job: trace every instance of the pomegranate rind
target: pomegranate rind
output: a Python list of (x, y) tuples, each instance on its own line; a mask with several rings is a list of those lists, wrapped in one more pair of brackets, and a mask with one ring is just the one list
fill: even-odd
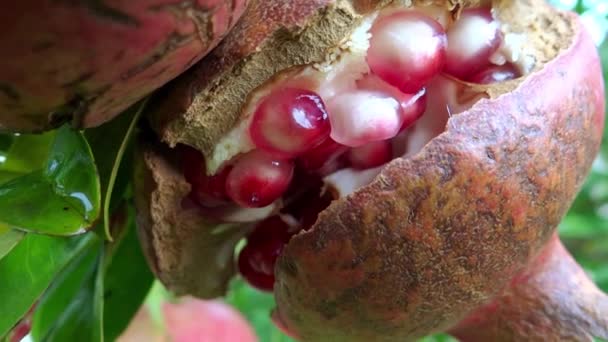
[(135, 0), (79, 1), (23, 0), (4, 3), (0, 16), (3, 28), (0, 34), (0, 53), (2, 60), (0, 71), (0, 129), (14, 131), (38, 131), (53, 128), (67, 121), (78, 127), (96, 126), (112, 118), (143, 97), (183, 72), (201, 58), (216, 45), (236, 22), (245, 9), (247, 0), (200, 0), (185, 2), (169, 0)]
[(469, 110), (451, 118), (444, 133), (434, 139), (411, 159), (398, 159), (388, 165), (374, 182), (343, 200), (337, 201), (321, 214), (311, 230), (292, 238), (277, 262), (275, 292), (281, 321), (304, 340), (325, 341), (391, 341), (412, 339), (449, 328), (476, 307), (490, 299), (545, 245), (579, 189), (598, 151), (604, 124), (603, 83), (601, 69), (595, 46), (577, 18), (572, 15), (567, 17), (575, 32), (571, 45), (541, 70), (530, 75), (515, 90), (493, 99), (483, 99)]
[(247, 224), (220, 224), (205, 217), (196, 204), (184, 205), (184, 201), (192, 189), (181, 173), (180, 163), (176, 159), (166, 158), (172, 154), (166, 147), (145, 141), (142, 137), (136, 156), (134, 185), (137, 190), (135, 194), (138, 234), (150, 268), (162, 283), (178, 295), (189, 294), (202, 298), (215, 298), (225, 294), (230, 280), (236, 272), (234, 260), (234, 251), (237, 244), (251, 230)]
[(564, 247), (556, 234), (526, 268), (510, 281), (507, 287), (491, 302), (478, 309), (456, 327), (450, 330), (451, 334), (461, 340), (470, 342), (495, 341), (592, 341), (594, 337), (608, 339), (608, 296), (600, 291)]

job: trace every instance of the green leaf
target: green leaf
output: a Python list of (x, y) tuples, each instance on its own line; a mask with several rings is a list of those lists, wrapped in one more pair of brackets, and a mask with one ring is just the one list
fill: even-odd
[(123, 157), (130, 148), (130, 143), (134, 130), (136, 124), (146, 105), (147, 99), (138, 103), (122, 114), (113, 120), (97, 128), (88, 129), (85, 134), (96, 160), (98, 169), (103, 197), (103, 202), (102, 206), (104, 223), (104, 230), (107, 237), (111, 242), (112, 238), (109, 228), (109, 216), (112, 208), (115, 208), (125, 191), (130, 180), (131, 172), (131, 160), (123, 161)]
[(13, 142), (13, 139), (14, 135), (12, 134), (11, 134), (4, 133), (0, 134), (0, 151), (8, 151)]
[(2, 184), (4, 183), (20, 176), (24, 174), (21, 172), (17, 172), (4, 170), (0, 170), (0, 184)]
[(129, 228), (121, 241), (115, 242), (115, 250), (106, 268), (104, 296), (105, 303), (104, 312), (104, 333), (107, 341), (114, 341), (124, 330), (143, 302), (152, 285), (154, 278), (147, 264), (139, 243), (136, 232), (134, 219), (130, 219)]
[(71, 329), (79, 329), (82, 327), (72, 324), (72, 318), (76, 315), (80, 315), (84, 316), (85, 312), (81, 311), (92, 307), (91, 302), (87, 300), (86, 295), (80, 293), (90, 285), (90, 281), (97, 269), (99, 252), (101, 251), (100, 240), (96, 239), (92, 246), (70, 262), (68, 266), (57, 276), (52, 285), (44, 294), (40, 300), (33, 316), (31, 333), (36, 341), (50, 340), (50, 337), (54, 335), (65, 335), (66, 333), (61, 331), (63, 325), (67, 324)]
[(33, 234), (27, 234), (0, 262), (0, 297), (2, 301), (0, 308), (0, 336), (6, 335), (13, 325), (19, 321), (49, 285), (54, 278), (72, 259), (88, 249), (96, 238), (94, 234), (89, 234), (68, 238), (59, 238)]
[(0, 260), (11, 251), (14, 246), (16, 246), (19, 241), (26, 235), (22, 232), (5, 227), (0, 226)]
[[(153, 276), (148, 267), (138, 242), (135, 227), (134, 213), (127, 215), (126, 210), (123, 216), (113, 220), (113, 231), (119, 232), (115, 243), (108, 243), (102, 248), (99, 238), (94, 248), (90, 248), (87, 254), (76, 260), (58, 276), (52, 287), (45, 293), (40, 302), (33, 321), (33, 334), (37, 341), (49, 340), (68, 341), (114, 341), (126, 327), (142, 303), (150, 288), (153, 281)], [(114, 214), (120, 216), (121, 212)]]
[(92, 154), (82, 134), (65, 126), (58, 131), (49, 154), (45, 169), (27, 174), (0, 185), (0, 222), (17, 229), (39, 233), (58, 235), (70, 235), (83, 232), (92, 224), (99, 214), (100, 197), (99, 182)]
[(44, 167), (51, 145), (56, 134), (55, 130), (44, 134), (22, 134), (13, 136), (10, 147), (5, 155), (6, 160), (0, 164), (0, 169), (19, 174), (24, 174)]
[(95, 292), (95, 277), (97, 273), (98, 257), (100, 255), (95, 255), (93, 266), (86, 275), (79, 289), (74, 293), (69, 303), (55, 320), (53, 326), (41, 341), (99, 341), (95, 336), (96, 327), (98, 323), (95, 319), (94, 306), (93, 300)]

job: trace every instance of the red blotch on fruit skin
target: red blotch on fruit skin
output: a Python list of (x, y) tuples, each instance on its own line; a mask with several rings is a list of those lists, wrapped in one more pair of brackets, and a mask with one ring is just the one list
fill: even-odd
[(290, 88), (282, 88), (265, 97), (259, 104), (254, 114), (250, 128), (250, 134), (253, 141), (256, 146), (272, 154), (288, 158), (297, 156), (318, 145), (329, 136), (330, 127), (328, 115), (321, 97), (314, 92), (302, 89)]
[(445, 64), (447, 39), (443, 27), (435, 20), (421, 13), (410, 11), (399, 11), (378, 19), (374, 24), (371, 30), (372, 36), (367, 56), (367, 61), (371, 70), (382, 79), (406, 93), (417, 92), (426, 82), (439, 73)]
[(294, 166), (292, 161), (278, 159), (258, 150), (254, 150), (244, 155), (237, 160), (227, 176), (226, 183), (226, 192), (231, 199), (242, 207), (257, 208), (266, 206), (279, 199), (288, 187), (292, 178)]
[(273, 216), (257, 224), (254, 230), (247, 239), (247, 244), (239, 254), (238, 263), (239, 272), (251, 286), (263, 291), (272, 291), (275, 279), (274, 274), (274, 266), (277, 259), (283, 248), (290, 238), (289, 228), (285, 222), (278, 216)]

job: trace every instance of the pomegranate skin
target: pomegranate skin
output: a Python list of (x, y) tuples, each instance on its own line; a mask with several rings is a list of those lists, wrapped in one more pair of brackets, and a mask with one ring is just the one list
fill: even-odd
[(110, 119), (146, 95), (187, 69), (214, 47), (235, 23), (245, 9), (247, 0), (198, 0), (194, 1), (160, 0), (54, 1), (50, 0), (6, 1), (0, 13), (0, 20), (3, 24), (0, 33), (0, 54), (2, 58), (0, 69), (0, 129), (14, 131), (39, 131), (51, 128), (68, 121), (79, 127), (96, 126)]
[(192, 294), (199, 298), (215, 298), (225, 294), (230, 280), (236, 271), (234, 260), (234, 250), (238, 242), (248, 234), (252, 227), (229, 223), (221, 224), (204, 216), (198, 205), (188, 202), (191, 186), (183, 176), (177, 154), (160, 144), (151, 141), (146, 136), (141, 136), (136, 153), (134, 182), (137, 213), (138, 236), (142, 244), (142, 249), (150, 267), (157, 277), (165, 286), (178, 295)]
[(604, 123), (603, 79), (595, 46), (575, 15), (559, 14), (574, 29), (571, 44), (539, 71), (532, 73), (512, 91), (492, 99), (482, 99), (469, 110), (451, 118), (444, 133), (434, 139), (412, 158), (395, 160), (386, 167), (375, 181), (343, 200), (334, 202), (323, 212), (311, 230), (295, 236), (285, 248), (277, 263), (274, 289), (278, 307), (275, 316), (279, 324), (306, 341), (393, 341), (412, 340), (453, 326), (470, 312), (496, 295), (547, 243), (585, 178), (598, 151)]
[(500, 294), (490, 303), (479, 308), (456, 327), (450, 330), (451, 334), (461, 340), (469, 342), (498, 341), (593, 341), (593, 337), (608, 339), (608, 297), (598, 289), (564, 247), (556, 234), (543, 249), (522, 272), (518, 274)]

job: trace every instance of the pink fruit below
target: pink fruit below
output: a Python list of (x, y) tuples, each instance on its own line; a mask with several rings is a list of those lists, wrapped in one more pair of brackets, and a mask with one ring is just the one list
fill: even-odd
[(257, 342), (258, 340), (252, 328), (239, 312), (228, 305), (218, 300), (200, 300), (189, 297), (183, 297), (174, 302), (168, 302), (162, 303), (162, 327), (155, 322), (146, 306), (142, 307), (127, 329), (116, 341), (121, 342), (161, 342), (165, 341), (182, 342)]
[(3, 24), (0, 34), (0, 53), (2, 60), (0, 67), (0, 129), (19, 131), (36, 131), (51, 128), (68, 120), (78, 126), (94, 126), (103, 123), (187, 69), (214, 47), (235, 23), (245, 9), (247, 0), (199, 0), (183, 2), (168, 0), (126, 0), (80, 1), (24, 0), (3, 2), (0, 20)]
[(163, 313), (165, 318), (165, 322), (171, 341), (179, 342), (256, 342), (257, 339), (251, 327), (239, 313), (229, 306), (219, 301), (203, 301), (191, 298), (185, 298), (176, 303), (165, 303), (163, 306)]

